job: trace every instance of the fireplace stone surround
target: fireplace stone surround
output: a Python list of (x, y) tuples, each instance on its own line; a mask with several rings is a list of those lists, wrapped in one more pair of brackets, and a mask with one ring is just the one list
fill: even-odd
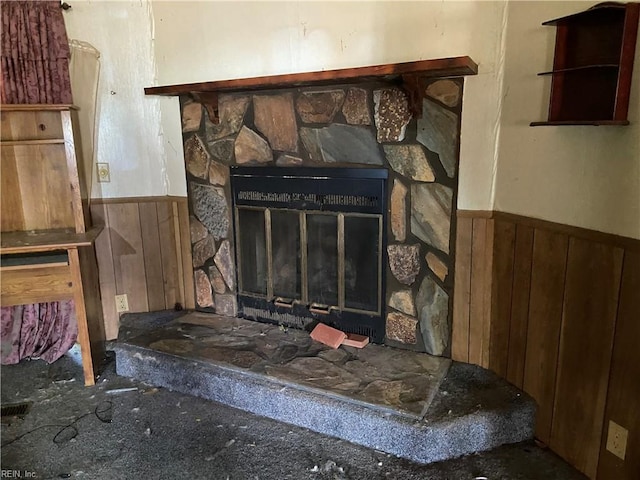
[[(383, 340), (387, 345), (421, 351), (440, 356), (450, 356), (451, 317), (453, 293), (453, 267), (455, 263), (455, 207), (457, 198), (460, 124), (462, 107), (463, 75), (475, 73), (477, 67), (468, 57), (464, 58), (467, 69), (424, 69), (425, 64), (439, 60), (392, 65), (392, 71), (377, 67), (306, 74), (240, 80), (236, 88), (214, 88), (226, 82), (146, 89), (148, 94), (179, 95), (180, 101), (188, 195), (191, 217), (191, 237), (197, 310), (230, 316), (249, 317), (238, 310), (237, 255), (234, 228), (234, 214), (229, 174), (231, 166), (260, 166), (281, 167), (283, 173), (304, 167), (373, 168), (388, 169), (386, 233), (382, 272), (386, 289), (381, 309), (385, 326)], [(404, 66), (420, 64), (421, 70), (405, 73)]]

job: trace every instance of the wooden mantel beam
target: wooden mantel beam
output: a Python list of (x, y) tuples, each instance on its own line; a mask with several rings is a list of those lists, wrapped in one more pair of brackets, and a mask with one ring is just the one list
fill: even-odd
[(152, 87), (145, 88), (145, 95), (160, 95), (165, 96), (190, 95), (197, 101), (205, 105), (212, 121), (217, 124), (218, 94), (223, 93), (314, 86), (323, 86), (341, 83), (351, 83), (369, 81), (382, 81), (399, 83), (404, 87), (409, 96), (413, 114), (419, 117), (421, 113), (421, 106), (424, 93), (420, 87), (420, 79), (425, 78), (477, 75), (478, 65), (468, 55), (460, 57), (446, 58), (352, 68), (237, 79)]

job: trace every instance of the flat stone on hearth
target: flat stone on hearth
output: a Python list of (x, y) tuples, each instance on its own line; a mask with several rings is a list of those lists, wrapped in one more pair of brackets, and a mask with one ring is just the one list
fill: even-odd
[(425, 98), (423, 101), (423, 117), (417, 121), (417, 140), (423, 145), (433, 152), (438, 153), (441, 162), (449, 177), (454, 177), (456, 173), (458, 142), (458, 115), (452, 112), (430, 100)]
[(449, 335), (448, 306), (448, 295), (431, 277), (427, 276), (422, 282), (416, 297), (416, 302), (420, 322), (420, 328), (427, 353), (438, 356), (443, 355), (447, 347)]
[(415, 184), (411, 186), (411, 232), (423, 241), (444, 252), (449, 254), (450, 227), (453, 192), (451, 188), (435, 183), (427, 183), (425, 184)]
[(191, 199), (194, 215), (201, 221), (216, 240), (227, 237), (229, 226), (229, 215), (227, 202), (223, 188), (198, 184), (194, 182), (190, 182), (190, 189)]
[(373, 91), (374, 103), (374, 117), (377, 130), (377, 139), (379, 143), (388, 142), (399, 142), (404, 140), (406, 128), (412, 116), (409, 110), (407, 97), (403, 91), (397, 88), (387, 88)]
[(415, 280), (420, 270), (419, 252), (420, 248), (419, 244), (409, 245), (399, 245), (389, 245), (387, 248), (390, 268), (393, 274), (398, 281), (406, 285), (411, 285)]
[(328, 123), (332, 122), (335, 115), (340, 109), (345, 98), (345, 94), (343, 90), (331, 90), (325, 91), (302, 92), (296, 99), (296, 108), (301, 120), (305, 123)]
[(435, 176), (428, 161), (422, 146), (414, 144), (412, 145), (384, 145), (385, 154), (393, 170), (404, 176), (420, 182), (434, 182)]
[(345, 101), (342, 108), (342, 112), (348, 124), (355, 125), (371, 125), (371, 114), (367, 97), (367, 91), (361, 88), (353, 87), (348, 89)]
[(298, 141), (297, 126), (293, 103), (293, 98), (291, 93), (285, 93), (274, 95), (254, 95), (253, 99), (254, 115), (254, 126), (268, 139), (271, 149), (280, 151), (297, 152), (298, 148)]
[(193, 135), (184, 142), (184, 155), (187, 171), (192, 175), (199, 178), (205, 179), (207, 178), (210, 156), (198, 135)]

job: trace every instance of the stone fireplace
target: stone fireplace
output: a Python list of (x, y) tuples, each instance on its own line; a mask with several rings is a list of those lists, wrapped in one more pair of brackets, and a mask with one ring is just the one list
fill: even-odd
[[(322, 82), (246, 88), (213, 95), (183, 91), (180, 96), (187, 184), (191, 217), (191, 235), (197, 310), (303, 328), (318, 320), (348, 331), (366, 332), (374, 341), (449, 357), (452, 301), (459, 144), (463, 77), (435, 78), (428, 76), (358, 77), (342, 83), (327, 76)], [(365, 185), (378, 180), (371, 193)]]

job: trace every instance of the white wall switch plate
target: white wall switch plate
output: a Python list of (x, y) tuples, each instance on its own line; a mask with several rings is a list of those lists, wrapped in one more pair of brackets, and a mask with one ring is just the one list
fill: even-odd
[(110, 172), (109, 163), (97, 163), (97, 174), (98, 182), (103, 183), (109, 183), (110, 181)]

